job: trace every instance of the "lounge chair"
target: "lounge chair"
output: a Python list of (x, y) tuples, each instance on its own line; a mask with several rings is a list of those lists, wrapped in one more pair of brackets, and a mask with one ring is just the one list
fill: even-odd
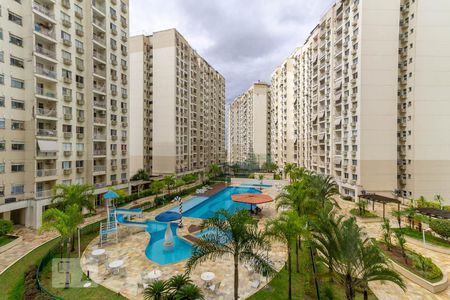
[(258, 279), (254, 280), (251, 282), (251, 287), (255, 289), (256, 289), (258, 288), (260, 284), (260, 280)]
[(209, 286), (208, 285), (208, 289), (213, 293), (217, 295), (218, 293), (219, 287), (220, 289), (221, 282), (218, 282), (213, 284)]

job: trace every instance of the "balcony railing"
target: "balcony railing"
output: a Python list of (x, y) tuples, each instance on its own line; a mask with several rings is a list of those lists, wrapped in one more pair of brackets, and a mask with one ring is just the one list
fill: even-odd
[(40, 116), (51, 117), (57, 117), (57, 113), (56, 109), (38, 108), (36, 110), (36, 114)]
[(106, 108), (106, 102), (94, 101), (94, 106), (97, 107)]
[(55, 79), (56, 79), (57, 75), (58, 74), (54, 71), (48, 68), (42, 67), (36, 67), (36, 73), (40, 75), (41, 75)]
[(106, 140), (106, 134), (104, 134), (94, 133), (94, 139), (99, 140)]
[(36, 87), (36, 94), (39, 95), (51, 98), (56, 98), (56, 92), (39, 87)]
[(98, 188), (102, 188), (106, 186), (106, 182), (98, 182), (100, 183), (95, 183), (95, 187)]
[(36, 170), (36, 176), (39, 177), (56, 176), (57, 172), (57, 170), (55, 169), (40, 169)]
[(37, 153), (37, 157), (47, 157), (49, 158), (56, 157), (57, 153), (56, 151), (54, 152), (44, 152), (38, 151)]
[(35, 195), (36, 199), (39, 199), (48, 198), (52, 197), (53, 193), (52, 190), (42, 190), (40, 191), (36, 191)]
[(36, 45), (35, 49), (36, 53), (38, 53), (44, 55), (53, 59), (56, 59), (56, 52), (53, 50), (48, 49), (38, 45)]
[(94, 166), (94, 172), (104, 172), (106, 171), (106, 167), (105, 165), (101, 166), (102, 165), (96, 165), (98, 166)]
[(93, 85), (94, 90), (98, 92), (105, 93), (106, 91), (106, 87), (101, 85)]
[(41, 13), (52, 19), (55, 17), (53, 11), (50, 10), (44, 6), (36, 2), (34, 2), (33, 5), (33, 9), (40, 12)]
[(105, 38), (99, 36), (94, 34), (93, 37), (94, 40), (99, 43), (103, 45), (103, 47), (106, 43), (106, 42)]
[(107, 121), (106, 118), (96, 117), (94, 119), (94, 123), (105, 124), (106, 124)]
[(55, 31), (52, 29), (46, 28), (38, 24), (35, 24), (34, 26), (34, 30), (39, 33), (44, 35), (53, 39), (55, 39)]
[(106, 155), (106, 149), (94, 149), (94, 155), (98, 155), (96, 156), (102, 155)]
[(52, 137), (57, 137), (57, 130), (49, 129), (38, 129), (36, 134), (39, 136)]
[(100, 53), (96, 51), (94, 51), (93, 54), (94, 57), (103, 61), (106, 61), (106, 57), (105, 55)]
[(95, 18), (93, 19), (93, 23), (99, 27), (100, 27), (104, 32), (106, 28), (105, 23)]

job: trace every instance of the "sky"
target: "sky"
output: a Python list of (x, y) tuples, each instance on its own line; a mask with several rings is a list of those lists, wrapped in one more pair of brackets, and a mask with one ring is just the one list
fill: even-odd
[(130, 0), (130, 35), (150, 34), (154, 32), (170, 28), (175, 28), (184, 36), (191, 46), (217, 70), (226, 78), (226, 95), (227, 103), (247, 90), (251, 84), (260, 80), (269, 83), (273, 70), (298, 47), (302, 45), (321, 17), (336, 0)]

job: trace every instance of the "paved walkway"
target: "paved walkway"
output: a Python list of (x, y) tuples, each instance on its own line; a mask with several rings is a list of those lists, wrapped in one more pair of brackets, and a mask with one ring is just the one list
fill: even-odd
[[(373, 282), (369, 283), (370, 288), (380, 300), (403, 300), (412, 299), (417, 300), (421, 299), (446, 300), (450, 299), (450, 288), (440, 293), (436, 294), (431, 293), (418, 285), (403, 277), (405, 283), (407, 288), (405, 292), (396, 285), (391, 283)], [(423, 254), (424, 256), (432, 258), (433, 262), (449, 275), (450, 271), (450, 256), (440, 253), (412, 244), (407, 243), (407, 247), (418, 252)], [(363, 223), (359, 222), (359, 224), (370, 237), (380, 237), (381, 231), (381, 219), (379, 222), (371, 223)], [(341, 208), (341, 212), (347, 215), (350, 215), (350, 209), (355, 208), (356, 204), (352, 202), (339, 199), (337, 200)], [(390, 219), (392, 227), (397, 227), (397, 222), (396, 218), (392, 217), (390, 211), (397, 211), (397, 205), (393, 204), (388, 204), (386, 207), (386, 217)], [(375, 213), (382, 217), (382, 204), (375, 204)], [(372, 206), (370, 205), (369, 210), (372, 211)]]
[[(145, 250), (150, 238), (149, 233), (121, 226), (119, 230), (122, 236), (118, 244), (112, 243), (105, 246), (109, 261), (119, 258), (124, 258), (126, 274), (122, 276), (118, 275), (106, 275), (105, 265), (101, 265), (98, 269), (89, 264), (85, 254), (98, 247), (98, 238), (91, 242), (83, 255), (81, 263), (84, 272), (90, 270), (90, 278), (100, 284), (131, 299), (143, 299), (142, 289), (138, 288), (138, 283), (142, 282), (141, 273), (157, 269), (161, 270), (162, 274), (161, 279), (167, 279), (176, 274), (184, 273), (186, 260), (172, 264), (161, 266), (149, 260), (145, 255)], [(203, 288), (207, 299), (215, 299), (224, 300), (232, 298), (233, 290), (234, 271), (232, 257), (226, 256), (214, 261), (207, 261), (196, 267), (191, 274), (191, 278), (195, 284)], [(239, 294), (241, 298), (246, 298), (260, 289), (267, 283), (265, 278), (250, 272), (241, 264), (239, 272), (240, 280)], [(275, 243), (269, 253), (271, 259), (275, 264), (276, 269), (280, 270), (284, 265), (286, 253), (283, 244)], [(216, 276), (214, 283), (221, 282), (217, 296), (205, 289), (200, 276), (204, 271), (213, 271)], [(273, 202), (262, 205), (262, 221), (258, 222), (260, 227), (265, 226), (263, 221), (276, 216), (275, 204)], [(177, 236), (189, 235), (189, 226), (194, 225), (199, 225), (202, 220), (194, 218), (183, 218), (184, 228), (178, 229)], [(170, 204), (164, 207), (148, 213), (144, 213), (142, 217), (135, 220), (152, 219), (161, 212), (169, 209), (178, 204)], [(264, 189), (263, 193), (274, 196), (278, 193), (274, 188)], [(256, 279), (260, 279), (261, 283), (258, 287), (252, 287), (251, 282)]]

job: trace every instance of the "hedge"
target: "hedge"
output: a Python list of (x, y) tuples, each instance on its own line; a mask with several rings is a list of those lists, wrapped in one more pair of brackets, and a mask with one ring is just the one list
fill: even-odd
[(2, 236), (11, 233), (13, 230), (13, 222), (9, 220), (6, 220), (0, 219), (0, 236)]
[(445, 239), (448, 239), (450, 236), (450, 220), (444, 219), (440, 219), (432, 218), (429, 224), (430, 228), (439, 235)]

